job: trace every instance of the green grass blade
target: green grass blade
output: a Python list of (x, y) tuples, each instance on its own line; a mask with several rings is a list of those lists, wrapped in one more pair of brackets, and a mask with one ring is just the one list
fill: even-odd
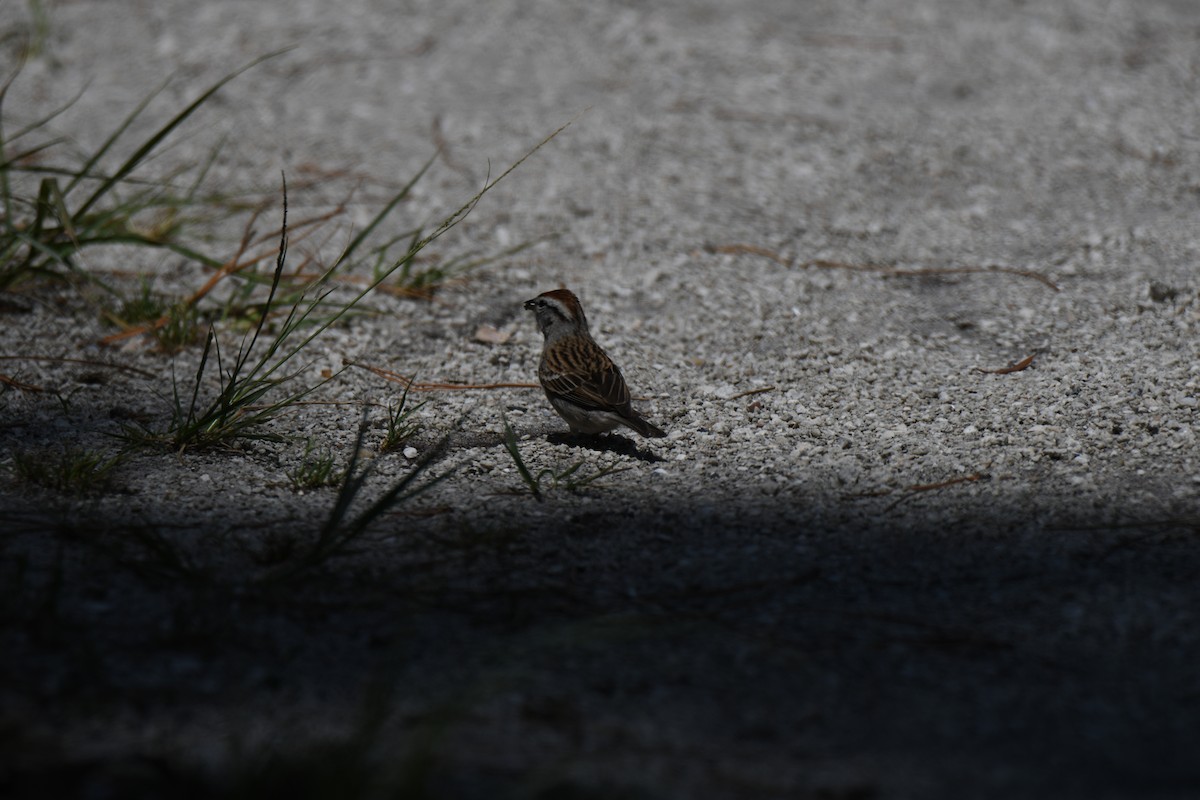
[[(90, 86), (89, 82), (73, 97), (61, 106), (20, 129), (8, 141), (15, 141), (34, 131), (39, 130), (69, 109), (80, 99)], [(6, 91), (8, 84), (3, 87)], [(59, 142), (64, 140), (60, 139), (54, 141)]]
[[(60, 169), (41, 167), (30, 167), (22, 168), (17, 165), (30, 158), (67, 140), (62, 138), (46, 141), (14, 155), (10, 158), (3, 159), (3, 150), (0, 151), (0, 170), (7, 171), (17, 169), (28, 174), (33, 174), (45, 172), (55, 174), (59, 176), (76, 174), (75, 172), (64, 169)], [(7, 175), (3, 178), (7, 181)]]
[[(7, 160), (0, 168), (0, 199), (2, 199), (5, 218), (4, 223), (6, 229), (15, 230), (13, 207), (13, 200), (9, 178), (9, 166)], [(4, 133), (3, 124), (3, 108), (12, 77), (0, 89), (0, 160), (3, 160), (8, 143)]]
[(504, 436), (503, 443), (512, 458), (520, 476), (533, 494), (539, 501), (543, 499), (538, 480), (531, 474), (520, 453), (517, 443), (516, 435), (506, 417), (504, 417)]
[(425, 162), (425, 163), (409, 181), (375, 216), (350, 242), (339, 257), (336, 263), (343, 263), (348, 260), (361, 244), (383, 221), (398, 204), (408, 196), (412, 189), (431, 167), (436, 159), (436, 154)]
[[(143, 99), (118, 126), (75, 174), (73, 179), (66, 188), (65, 194), (70, 194), (79, 183), (87, 178), (92, 177), (91, 170), (115, 144), (141, 114), (150, 103), (167, 86), (166, 81)], [(118, 180), (109, 175), (103, 182), (104, 191), (96, 193), (84, 206), (80, 211), (82, 215)]]
[(208, 157), (198, 170), (196, 178), (184, 194), (180, 204), (184, 208), (192, 205), (200, 188), (216, 161), (219, 154), (224, 147), (227, 137), (223, 135), (210, 151)]
[[(199, 365), (196, 372), (191, 399), (185, 426), (193, 426), (196, 421), (196, 411), (200, 388), (211, 351), (215, 344), (215, 332), (210, 324)], [(220, 359), (218, 346), (218, 363)]]
[(452, 470), (437, 475), (410, 491), (409, 488), (434, 460), (440, 456), (449, 438), (445, 437), (414, 464), (409, 473), (399, 482), (393, 486), (356, 518), (349, 532), (355, 536), (361, 534), (373, 522), (395, 503), (410, 499), (430, 489), (448, 478), (453, 474)]
[(195, 262), (216, 269), (223, 265), (220, 260), (176, 242), (168, 241), (163, 241), (133, 232), (112, 235), (85, 237), (77, 240), (79, 247), (94, 245), (133, 245), (165, 249), (175, 253)]
[[(76, 211), (77, 217), (83, 215), (102, 197), (131, 172), (177, 128), (218, 91), (235, 78), (257, 65), (286, 51), (286, 49), (273, 52), (255, 59), (223, 77), (205, 91), (190, 104), (149, 137), (142, 144), (113, 175), (109, 176)], [(143, 111), (153, 97), (161, 91), (161, 87), (142, 102), (92, 157), (80, 175), (80, 180)], [(74, 181), (68, 188), (68, 192), (78, 183)]]

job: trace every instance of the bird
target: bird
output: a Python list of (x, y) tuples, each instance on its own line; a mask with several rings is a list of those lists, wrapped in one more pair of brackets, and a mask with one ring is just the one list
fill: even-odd
[(592, 435), (603, 433), (623, 425), (646, 437), (665, 437), (666, 433), (645, 419), (632, 408), (630, 391), (620, 370), (590, 335), (584, 310), (575, 294), (566, 288), (545, 292), (524, 303), (524, 308), (533, 312), (544, 342), (538, 369), (539, 381), (552, 407), (568, 424), (573, 433)]

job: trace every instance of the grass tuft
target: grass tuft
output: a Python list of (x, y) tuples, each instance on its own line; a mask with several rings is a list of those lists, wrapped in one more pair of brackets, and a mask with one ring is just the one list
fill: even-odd
[(335, 458), (330, 450), (324, 449), (318, 452), (315, 444), (310, 438), (306, 443), (301, 463), (287, 473), (290, 482), (296, 492), (338, 485), (343, 480), (343, 473), (335, 469)]
[[(523, 249), (531, 242), (493, 256), (470, 255), (444, 262), (422, 258), (425, 249), (464, 220), (487, 192), (571, 123), (554, 131), (430, 230), (419, 227), (374, 244), (370, 241), (433, 164), (431, 157), (349, 242), (331, 266), (315, 274), (298, 269), (285, 273), (288, 243), (287, 194), (283, 188), (283, 213), (274, 271), (259, 271), (256, 265), (270, 257), (252, 231), (261, 207), (252, 214), (235, 257), (222, 261), (190, 245), (185, 234), (196, 207), (210, 202), (198, 192), (220, 149), (216, 147), (190, 184), (175, 185), (178, 175), (159, 180), (142, 178), (143, 166), (162, 150), (172, 134), (232, 79), (278, 53), (255, 59), (217, 81), (132, 148), (132, 154), (106, 168), (118, 149), (126, 150), (129, 133), (165, 85), (142, 100), (95, 150), (72, 161), (55, 160), (62, 140), (41, 136), (50, 122), (70, 108), (74, 100), (8, 136), (3, 102), (19, 70), (0, 89), (0, 291), (10, 290), (36, 278), (77, 279), (100, 286), (116, 298), (102, 316), (122, 330), (102, 341), (107, 344), (141, 333), (152, 333), (162, 351), (175, 354), (191, 344), (203, 342), (196, 371), (186, 386), (173, 377), (170, 419), (157, 427), (139, 422), (123, 430), (127, 443), (176, 450), (226, 446), (243, 439), (283, 440), (267, 424), (339, 374), (340, 370), (304, 386), (297, 378), (307, 370), (300, 356), (315, 338), (356, 308), (374, 290), (427, 297), (452, 277)], [(213, 271), (203, 286), (185, 299), (157, 294), (145, 278), (136, 294), (126, 296), (80, 266), (85, 249), (111, 244), (167, 249)], [(417, 430), (405, 402), (390, 411), (385, 449), (403, 442)], [(240, 279), (216, 314), (200, 310), (197, 304), (230, 275)], [(298, 223), (308, 233), (343, 211), (339, 210)], [(225, 343), (224, 329), (241, 330), (242, 338), (236, 348)], [(228, 214), (238, 209), (234, 203), (217, 199), (215, 204)], [(352, 286), (350, 299), (334, 292)], [(366, 267), (370, 276), (348, 274)]]
[[(296, 387), (295, 379), (305, 370), (296, 364), (305, 348), (393, 275), (413, 265), (421, 251), (462, 222), (488, 191), (567, 126), (565, 124), (540, 142), (495, 179), (489, 180), (476, 194), (425, 236), (413, 235), (406, 253), (349, 299), (335, 304), (329, 300), (339, 271), (352, 265), (363, 242), (408, 193), (433, 162), (428, 162), (348, 245), (339, 258), (321, 276), (277, 308), (276, 303), (288, 253), (287, 199), (286, 178), (282, 187), (282, 218), (275, 270), (252, 332), (245, 334), (234, 358), (226, 364), (215, 328), (210, 327), (190, 391), (180, 392), (178, 383), (174, 383), (172, 417), (167, 427), (157, 430), (147, 428), (125, 429), (129, 441), (168, 447), (179, 452), (191, 448), (227, 445), (238, 439), (283, 440), (279, 434), (266, 430), (264, 426), (312, 392), (337, 377), (342, 370), (330, 373), (316, 384)], [(201, 400), (210, 364), (214, 364), (219, 389), (212, 400)], [(269, 338), (263, 336), (268, 321), (281, 317)]]
[(116, 307), (103, 311), (101, 315), (104, 320), (122, 329), (129, 329), (137, 325), (150, 322), (158, 323), (150, 329), (160, 350), (169, 354), (175, 354), (187, 347), (203, 340), (200, 313), (194, 305), (154, 291), (149, 280), (142, 279), (138, 293), (121, 299)]
[(414, 419), (414, 414), (426, 405), (425, 401), (413, 406), (408, 405), (409, 392), (412, 386), (411, 381), (397, 403), (391, 404), (387, 407), (386, 428), (383, 440), (379, 448), (381, 452), (388, 452), (399, 448), (412, 438), (422, 428), (419, 420)]
[(514, 463), (520, 477), (535, 498), (541, 501), (543, 498), (539, 480), (534, 476), (526, 464), (517, 444), (516, 434), (505, 417), (504, 426), (503, 443)]
[[(286, 370), (316, 334), (315, 332), (293, 347), (291, 342), (330, 290), (326, 289), (315, 299), (303, 294), (290, 308), (286, 317), (269, 340), (263, 337), (287, 258), (287, 202), (285, 181), (283, 189), (283, 220), (275, 270), (263, 313), (259, 315), (253, 330), (244, 336), (235, 356), (226, 364), (215, 328), (210, 325), (190, 390), (181, 394), (178, 382), (174, 383), (171, 421), (164, 429), (154, 430), (146, 427), (126, 428), (126, 438), (133, 443), (166, 446), (176, 451), (230, 444), (239, 439), (283, 440), (283, 436), (264, 429), (267, 423), (333, 377), (337, 372), (312, 385), (296, 387), (290, 385), (302, 369)], [(217, 394), (210, 400), (201, 400), (210, 364), (214, 365), (218, 386)], [(318, 334), (331, 323), (318, 326)], [(258, 351), (259, 341), (264, 342), (264, 350)]]
[(124, 455), (119, 453), (115, 455), (81, 448), (70, 448), (63, 450), (24, 451), (14, 454), (12, 469), (16, 477), (27, 482), (58, 491), (85, 494), (105, 489), (110, 485), (113, 471), (124, 459)]
[(336, 501), (315, 540), (294, 558), (268, 574), (264, 580), (270, 582), (294, 578), (324, 564), (330, 559), (349, 550), (388, 510), (423, 493), (450, 476), (452, 472), (446, 472), (422, 481), (422, 476), (444, 448), (445, 441), (432, 448), (412, 466), (408, 473), (357, 514), (352, 515), (351, 510), (357, 503), (371, 472), (370, 465), (360, 468), (359, 463), (367, 428), (366, 415), (360, 424), (350, 460), (342, 476)]
[(590, 473), (581, 472), (586, 463), (581, 460), (564, 468), (559, 466), (544, 468), (535, 475), (527, 465), (518, 447), (516, 435), (506, 418), (504, 424), (503, 443), (514, 463), (520, 477), (525, 485), (537, 500), (543, 500), (546, 489), (564, 489), (570, 492), (579, 491), (603, 477), (630, 469), (617, 462), (601, 467)]
[(8, 290), (34, 278), (81, 278), (115, 293), (113, 289), (77, 266), (78, 257), (85, 249), (113, 244), (170, 250), (194, 262), (217, 269), (222, 262), (190, 243), (186, 231), (198, 218), (182, 212), (206, 205), (210, 213), (230, 214), (237, 206), (222, 197), (201, 198), (199, 189), (220, 147), (215, 148), (189, 185), (176, 186), (176, 175), (163, 179), (142, 179), (141, 170), (177, 129), (227, 83), (278, 52), (255, 59), (220, 79), (138, 144), (111, 173), (101, 167), (117, 146), (124, 146), (127, 133), (166, 84), (142, 100), (94, 151), (80, 161), (50, 160), (63, 140), (52, 137), (26, 143), (28, 137), (43, 130), (52, 120), (67, 110), (73, 101), (9, 136), (5, 130), (4, 101), (17, 72), (0, 89), (0, 240), (0, 290)]

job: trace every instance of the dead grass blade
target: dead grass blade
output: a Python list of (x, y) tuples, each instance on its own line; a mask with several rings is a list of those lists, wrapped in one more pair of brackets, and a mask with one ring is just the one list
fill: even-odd
[(938, 490), (965, 483), (976, 482), (988, 479), (990, 476), (981, 472), (977, 472), (968, 475), (934, 483), (910, 485), (905, 489), (908, 493), (889, 504), (885, 510), (890, 511), (905, 501), (923, 493)]
[(961, 274), (1007, 274), (1034, 280), (1057, 292), (1061, 291), (1060, 287), (1043, 274), (1033, 271), (995, 265), (985, 266), (968, 266), (941, 268), (897, 268), (891, 265), (866, 263), (860, 264), (822, 259), (818, 259), (799, 262), (795, 259), (786, 257), (777, 252), (761, 246), (747, 244), (709, 245), (704, 246), (704, 252), (724, 254), (747, 254), (766, 258), (786, 267), (830, 269), (872, 273), (890, 276), (939, 276)]
[(758, 394), (774, 391), (776, 387), (774, 385), (765, 387), (743, 391), (726, 399), (731, 401)]
[(6, 385), (19, 390), (38, 393), (46, 391), (44, 387), (24, 383), (4, 374), (0, 374), (0, 384)]
[(131, 366), (96, 360), (66, 357), (7, 355), (0, 355), (0, 360), (33, 361), (39, 361), (57, 363), (70, 363), (116, 370), (133, 374), (150, 379), (156, 377), (151, 373)]
[(986, 374), (1005, 375), (1022, 371), (1030, 367), (1038, 354), (1036, 353), (1030, 355), (1018, 362), (1002, 368), (991, 370), (975, 367), (976, 371), (980, 373)]
[(347, 359), (342, 362), (346, 367), (356, 367), (365, 369), (389, 381), (401, 384), (411, 391), (452, 391), (475, 390), (489, 390), (507, 388), (540, 388), (539, 384), (529, 383), (497, 383), (475, 384), (439, 383), (425, 383), (417, 382), (412, 378), (390, 370), (364, 363)]

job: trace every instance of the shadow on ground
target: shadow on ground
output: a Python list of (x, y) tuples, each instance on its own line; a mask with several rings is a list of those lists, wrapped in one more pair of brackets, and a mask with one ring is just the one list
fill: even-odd
[(208, 533), (202, 520), (173, 520), (151, 534), (121, 522), (18, 509), (4, 546), (3, 789), (6, 796), (150, 796), (731, 797), (1185, 796), (1200, 788), (1192, 747), (1200, 734), (1200, 653), (1193, 633), (1200, 592), (1195, 520), (1099, 529), (1084, 512), (1051, 530), (966, 508), (990, 534), (968, 536), (939, 524), (829, 523), (841, 500), (809, 498), (773, 502), (645, 503), (625, 510), (490, 521), (400, 515), (338, 557), (279, 581), (230, 535)]

